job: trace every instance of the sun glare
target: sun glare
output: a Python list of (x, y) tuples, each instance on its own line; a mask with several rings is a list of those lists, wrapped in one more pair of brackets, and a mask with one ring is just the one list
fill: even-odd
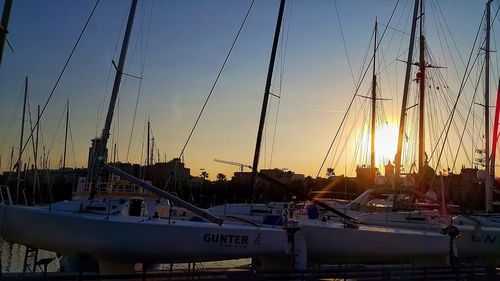
[(396, 153), (397, 148), (398, 134), (398, 127), (394, 124), (385, 124), (377, 129), (375, 135), (375, 146), (376, 160), (377, 166), (382, 164), (386, 164), (389, 160), (393, 161)]

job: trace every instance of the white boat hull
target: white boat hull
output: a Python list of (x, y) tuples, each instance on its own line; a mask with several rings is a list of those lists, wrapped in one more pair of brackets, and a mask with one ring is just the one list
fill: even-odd
[[(408, 262), (432, 259), (434, 263), (443, 263), (448, 262), (446, 258), (449, 253), (449, 237), (438, 233), (423, 233), (423, 231), (417, 231), (398, 229), (387, 227), (361, 226), (357, 228), (346, 227), (342, 222), (328, 220), (310, 219), (302, 217), (298, 219), (301, 233), (306, 242), (308, 259), (339, 263), (396, 262)], [(236, 216), (259, 224), (263, 222), (267, 215), (283, 215), (284, 212), (278, 213), (276, 208), (273, 208), (267, 204), (229, 204), (213, 207), (209, 211), (221, 216), (227, 215)], [(276, 225), (266, 225), (266, 227), (280, 227)]]
[(302, 231), (308, 248), (309, 258), (314, 259), (321, 259), (322, 261), (349, 262), (409, 262), (421, 260), (429, 260), (435, 258), (443, 263), (447, 262), (446, 257), (449, 252), (449, 238), (443, 235), (432, 233), (424, 234), (420, 232), (380, 227), (361, 226), (357, 229), (345, 227), (339, 223), (331, 222), (323, 222), (319, 220), (305, 220), (300, 221)]
[[(461, 220), (456, 218), (455, 220), (459, 223), (463, 221), (470, 225), (453, 224), (459, 230), (459, 236), (455, 240), (457, 254), (459, 259), (473, 262), (477, 261), (494, 263), (498, 264), (497, 260), (500, 259), (500, 228), (496, 227), (483, 226), (479, 227), (474, 227), (469, 219), (465, 219)], [(430, 220), (413, 220), (407, 218), (425, 218), (417, 212), (390, 212), (388, 213), (375, 213), (367, 214), (357, 217), (357, 219), (367, 224), (388, 227), (412, 229), (429, 232), (438, 232), (447, 225), (444, 221)]]
[(157, 219), (149, 219), (144, 217), (110, 216), (72, 212), (50, 211), (45, 208), (36, 208), (1, 204), (0, 209), (0, 233), (3, 239), (10, 242), (21, 244), (68, 255), (88, 255), (99, 260), (126, 263), (145, 262), (149, 263), (192, 262), (207, 261), (262, 256), (284, 255), (287, 245), (286, 233), (282, 229), (258, 228), (254, 226), (238, 224), (224, 224), (220, 226), (211, 223)]

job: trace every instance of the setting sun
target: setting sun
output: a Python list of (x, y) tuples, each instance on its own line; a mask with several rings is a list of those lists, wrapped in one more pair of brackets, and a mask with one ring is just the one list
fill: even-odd
[(376, 162), (378, 166), (386, 164), (389, 160), (393, 161), (396, 153), (398, 136), (398, 127), (394, 124), (385, 124), (377, 128), (375, 138), (375, 144)]

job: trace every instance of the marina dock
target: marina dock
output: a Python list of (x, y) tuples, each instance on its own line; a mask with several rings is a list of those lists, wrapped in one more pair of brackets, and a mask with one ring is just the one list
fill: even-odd
[(242, 269), (227, 269), (191, 271), (155, 271), (123, 275), (103, 275), (92, 273), (40, 273), (30, 274), (8, 273), (2, 275), (0, 280), (10, 280), (14, 281), (27, 280), (31, 280), (35, 281), (42, 280), (58, 280), (62, 281), (77, 280), (178, 280), (237, 280), (241, 281), (248, 280), (374, 280), (489, 280), (500, 280), (500, 268), (489, 266), (466, 266), (466, 265), (450, 267), (421, 267), (395, 266), (363, 266), (365, 265), (353, 266), (329, 266), (320, 269), (304, 271), (284, 272), (257, 272), (252, 270)]

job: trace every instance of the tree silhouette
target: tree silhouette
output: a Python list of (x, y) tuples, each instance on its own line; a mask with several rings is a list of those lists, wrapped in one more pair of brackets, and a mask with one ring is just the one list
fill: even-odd
[(222, 173), (218, 173), (216, 176), (217, 181), (224, 182), (228, 179), (227, 178), (226, 175)]
[(332, 178), (334, 175), (335, 177), (335, 173), (333, 168), (327, 168), (327, 174), (326, 172), (327, 178)]
[(209, 173), (206, 171), (202, 171), (200, 177), (201, 177), (205, 180), (207, 180), (209, 177)]

